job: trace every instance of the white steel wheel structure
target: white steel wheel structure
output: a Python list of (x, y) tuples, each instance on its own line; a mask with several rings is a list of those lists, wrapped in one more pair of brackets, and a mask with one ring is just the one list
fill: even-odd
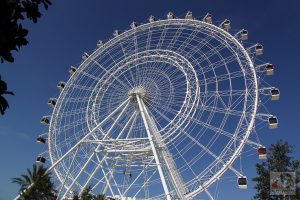
[[(274, 87), (260, 88), (262, 74), (272, 75), (270, 63), (258, 65), (254, 63), (255, 55), (262, 54), (262, 45), (257, 44), (247, 48), (243, 46), (243, 40), (247, 39), (248, 32), (244, 30), (232, 35), (229, 31), (231, 21), (225, 20), (219, 25), (214, 25), (210, 14), (206, 15), (203, 20), (196, 20), (189, 11), (184, 19), (175, 18), (170, 12), (165, 20), (160, 20), (150, 17), (149, 23), (143, 24), (132, 23), (130, 29), (124, 32), (115, 31), (112, 38), (105, 43), (99, 42), (95, 51), (83, 54), (83, 61), (78, 68), (70, 67), (71, 77), (66, 83), (61, 82), (58, 86), (61, 90), (59, 97), (48, 102), (54, 109), (49, 122), (49, 131), (47, 140), (49, 148), (50, 169), (54, 171), (60, 183), (58, 199), (68, 199), (74, 190), (80, 193), (90, 184), (95, 193), (103, 193), (114, 198), (125, 199), (195, 199), (200, 194), (205, 194), (208, 199), (215, 199), (209, 192), (209, 187), (219, 180), (226, 171), (230, 171), (238, 177), (243, 177), (238, 182), (246, 186), (244, 174), (233, 166), (234, 161), (240, 156), (245, 145), (251, 144), (260, 148), (261, 144), (248, 140), (254, 129), (256, 119), (267, 121), (274, 115), (258, 114), (261, 96), (270, 95)], [(38, 143), (46, 143), (41, 138)], [(265, 148), (259, 151), (266, 152)]]

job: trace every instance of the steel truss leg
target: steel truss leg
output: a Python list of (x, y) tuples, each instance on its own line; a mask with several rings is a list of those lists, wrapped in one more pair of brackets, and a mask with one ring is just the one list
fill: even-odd
[[(106, 155), (105, 155), (98, 164), (98, 165), (92, 173), (89, 178), (84, 185), (81, 190), (79, 194), (81, 194), (83, 192), (84, 188), (86, 188), (88, 184), (89, 184), (91, 180), (98, 171), (100, 168), (100, 167), (105, 159), (106, 159)], [(135, 119), (136, 115), (136, 111), (130, 118), (124, 127), (121, 131), (116, 139), (119, 139), (132, 120)], [(95, 187), (97, 185), (96, 183)]]
[[(95, 151), (88, 159), (82, 168), (73, 181), (67, 190), (64, 194), (62, 198), (63, 199), (71, 189), (76, 182), (77, 180), (83, 172), (84, 170), (87, 166), (95, 154)], [(120, 113), (115, 121), (111, 126), (110, 128), (104, 136), (103, 139), (105, 139), (109, 136), (113, 129), (116, 125), (120, 119), (121, 117), (125, 112), (129, 104), (129, 102), (127, 102), (127, 103)], [(96, 147), (96, 151), (99, 148), (100, 144)], [(91, 135), (89, 134), (93, 131), (91, 131), (91, 132), (87, 134), (89, 135)], [(98, 124), (97, 128), (99, 126)], [(111, 116), (110, 114), (109, 116)]]
[[(50, 166), (46, 172), (46, 173), (51, 171), (64, 159), (73, 151), (80, 146), (81, 143), (83, 142), (94, 133), (105, 123), (118, 111), (123, 107), (125, 106), (127, 109), (127, 105), (128, 107), (130, 101), (128, 99), (121, 104), (112, 112), (111, 112), (109, 116), (108, 116), (93, 129), (79, 141), (70, 149), (59, 159), (54, 163)], [(14, 198), (14, 200), (18, 200), (20, 197), (20, 195), (18, 195), (18, 196)], [(34, 185), (32, 184), (25, 190), (26, 190), (32, 187)], [(123, 112), (125, 109), (124, 107)]]
[(105, 123), (121, 108), (125, 105), (127, 107), (129, 103), (129, 99), (128, 99), (125, 101), (108, 116), (93, 129), (78, 142), (66, 153), (58, 160), (49, 168), (48, 167), (48, 171), (50, 171), (54, 168), (55, 168), (57, 164), (58, 164), (69, 154), (74, 150), (85, 140), (94, 133)]
[(145, 115), (145, 110), (142, 102), (139, 96), (137, 94), (136, 96), (138, 103), (139, 108), (143, 119), (144, 124), (149, 140), (153, 153), (157, 165), (158, 171), (160, 176), (164, 191), (166, 195), (167, 200), (171, 200), (171, 196), (167, 185), (164, 173), (162, 169), (162, 168), (157, 152), (153, 139), (153, 135), (152, 135), (148, 124), (147, 119)]

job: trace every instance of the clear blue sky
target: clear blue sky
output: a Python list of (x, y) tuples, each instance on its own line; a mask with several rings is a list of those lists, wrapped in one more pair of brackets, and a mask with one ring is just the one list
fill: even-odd
[[(218, 0), (154, 0), (148, 1), (142, 0), (94, 1), (56, 1), (37, 24), (25, 23), (29, 31), (29, 45), (21, 49), (20, 53), (15, 54), (15, 62), (11, 64), (6, 63), (0, 65), (0, 73), (3, 79), (8, 83), (9, 89), (15, 92), (16, 96), (12, 97), (7, 96), (11, 107), (4, 116), (0, 116), (0, 200), (10, 200), (17, 194), (18, 189), (17, 185), (12, 184), (10, 178), (16, 177), (25, 172), (26, 168), (32, 166), (37, 155), (47, 149), (35, 143), (36, 136), (48, 130), (39, 123), (40, 117), (51, 112), (46, 101), (51, 97), (55, 97), (59, 95), (56, 85), (60, 80), (68, 80), (68, 66), (80, 64), (81, 56), (84, 51), (90, 51), (94, 49), (99, 39), (106, 40), (111, 37), (112, 33), (115, 29), (126, 30), (132, 21), (145, 22), (151, 14), (164, 19), (168, 11), (173, 11), (176, 16), (183, 16), (190, 9), (195, 16), (202, 16), (209, 12), (213, 14), (215, 20), (230, 19), (234, 29), (238, 30), (242, 28), (249, 30), (249, 38), (252, 43), (258, 42), (264, 45), (265, 53), (262, 59), (275, 64), (276, 68), (275, 76), (267, 79), (270, 84), (280, 87), (281, 93), (281, 98), (279, 102), (272, 102), (267, 106), (270, 112), (278, 116), (279, 120), (279, 128), (271, 131), (266, 128), (259, 131), (260, 139), (267, 147), (281, 138), (287, 141), (295, 147), (294, 157), (300, 158), (300, 137), (299, 118), (300, 108), (298, 104), (300, 97), (299, 89), (300, 83), (299, 49), (300, 45), (300, 0), (288, 0), (284, 1), (276, 0), (228, 0), (224, 1)], [(235, 183), (230, 184), (221, 199), (229, 200), (251, 199), (255, 190), (237, 191)], [(255, 176), (255, 162), (259, 162), (255, 156), (246, 159), (243, 163), (246, 175), (250, 178)], [(252, 182), (249, 187), (254, 187)]]

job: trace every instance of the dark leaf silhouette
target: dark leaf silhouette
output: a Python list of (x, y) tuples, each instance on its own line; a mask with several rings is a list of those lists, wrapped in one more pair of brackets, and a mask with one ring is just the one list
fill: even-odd
[(5, 61), (9, 62), (13, 62), (14, 60), (13, 56), (11, 52), (19, 50), (23, 46), (27, 45), (29, 41), (25, 38), (28, 34), (28, 30), (22, 27), (21, 21), (25, 19), (24, 15), (25, 17), (36, 24), (42, 15), (40, 11), (40, 5), (43, 5), (44, 9), (48, 9), (52, 2), (48, 0), (13, 0), (15, 1), (7, 0), (0, 0), (0, 28), (1, 26), (0, 33), (0, 62), (2, 63)]
[[(27, 45), (28, 41), (26, 37), (28, 34), (28, 30), (22, 26), (22, 22), (25, 18), (24, 16), (35, 24), (42, 15), (40, 11), (40, 4), (47, 10), (51, 4), (51, 0), (0, 0), (0, 63), (3, 63), (5, 61), (10, 62), (14, 62), (14, 57), (12, 53), (14, 51), (19, 51), (21, 47)], [(3, 94), (8, 94), (15, 95), (11, 92), (7, 91), (7, 86), (5, 82), (0, 79), (1, 89), (0, 92), (0, 113), (3, 115), (6, 109), (10, 107), (7, 101), (3, 96)], [(1, 88), (5, 86), (6, 89)]]
[(20, 199), (23, 200), (29, 200), (52, 199), (54, 198), (57, 192), (54, 188), (54, 184), (51, 181), (51, 175), (48, 171), (47, 173), (47, 169), (42, 166), (38, 166), (34, 164), (32, 170), (31, 169), (27, 169), (27, 174), (23, 174), (19, 177), (15, 178), (11, 178), (13, 183), (17, 183), (20, 187)]
[(7, 94), (14, 95), (14, 93), (10, 91), (7, 91), (7, 84), (2, 80), (1, 79), (1, 75), (0, 77), (0, 113), (3, 115), (4, 114), (6, 109), (9, 108), (9, 105), (7, 101), (2, 95)]
[[(100, 194), (96, 195), (92, 194), (92, 187), (91, 185), (84, 188), (84, 189), (81, 194), (82, 195), (77, 194), (79, 193), (75, 191), (73, 193), (72, 200), (103, 200), (108, 199), (104, 194)], [(109, 199), (114, 200), (113, 198), (109, 198)]]

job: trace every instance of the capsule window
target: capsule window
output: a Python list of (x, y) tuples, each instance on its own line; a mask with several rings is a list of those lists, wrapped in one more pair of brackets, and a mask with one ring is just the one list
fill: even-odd
[(276, 117), (270, 117), (269, 120), (270, 124), (274, 124), (279, 122), (278, 121)]
[(267, 64), (265, 67), (266, 70), (274, 70), (274, 65), (272, 64)]
[(272, 89), (271, 92), (272, 95), (278, 95), (279, 94), (279, 90), (277, 89)]
[(267, 149), (264, 147), (259, 147), (258, 150), (258, 154), (266, 154), (267, 153)]

